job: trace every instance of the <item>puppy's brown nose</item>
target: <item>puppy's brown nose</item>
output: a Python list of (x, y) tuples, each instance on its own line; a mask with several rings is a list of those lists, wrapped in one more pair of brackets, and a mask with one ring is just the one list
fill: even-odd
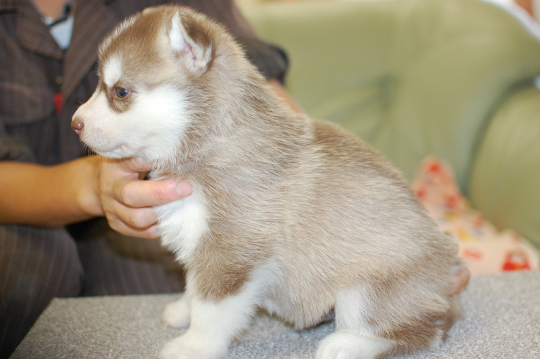
[(71, 122), (71, 126), (74, 131), (75, 131), (79, 136), (82, 131), (84, 127), (84, 123), (81, 121), (77, 119), (75, 119)]

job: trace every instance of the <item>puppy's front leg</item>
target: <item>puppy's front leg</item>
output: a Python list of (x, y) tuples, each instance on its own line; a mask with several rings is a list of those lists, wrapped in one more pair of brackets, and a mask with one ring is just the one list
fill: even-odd
[(189, 328), (185, 334), (170, 341), (160, 353), (159, 359), (185, 359), (189, 358), (210, 359), (226, 357), (229, 345), (235, 335), (247, 327), (256, 309), (259, 293), (248, 284), (236, 295), (227, 297), (218, 302), (204, 300), (195, 295), (191, 296), (189, 302), (191, 321)]
[(191, 273), (187, 271), (186, 275), (186, 279), (187, 285), (183, 294), (181, 298), (177, 300), (166, 305), (162, 315), (162, 321), (169, 326), (175, 328), (187, 328), (190, 323), (191, 312), (190, 306), (190, 302), (192, 295), (195, 291), (193, 285), (189, 285), (195, 283), (195, 278), (189, 274)]
[(162, 317), (162, 321), (169, 326), (175, 328), (185, 328), (189, 326), (190, 320), (190, 311), (189, 294), (187, 290), (180, 299), (171, 303), (167, 304), (164, 310)]

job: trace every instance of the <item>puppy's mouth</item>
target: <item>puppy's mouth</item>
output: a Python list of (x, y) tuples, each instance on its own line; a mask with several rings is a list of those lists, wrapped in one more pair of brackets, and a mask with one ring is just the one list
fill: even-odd
[(124, 151), (120, 148), (115, 148), (110, 150), (104, 151), (98, 151), (92, 148), (93, 151), (102, 156), (105, 157), (113, 159), (120, 159), (130, 157), (129, 155), (126, 155), (125, 151)]
[[(118, 144), (114, 144), (109, 142), (104, 138), (99, 136), (87, 136), (81, 135), (81, 141), (87, 145), (92, 151), (104, 157), (116, 159), (131, 157), (131, 151), (128, 145), (122, 143)], [(84, 138), (86, 137), (92, 137), (90, 138)]]
[(117, 146), (105, 149), (102, 148), (98, 149), (94, 147), (89, 146), (93, 151), (102, 156), (105, 157), (113, 159), (120, 159), (125, 158), (132, 157), (131, 151), (127, 148), (128, 147), (123, 145), (119, 145)]

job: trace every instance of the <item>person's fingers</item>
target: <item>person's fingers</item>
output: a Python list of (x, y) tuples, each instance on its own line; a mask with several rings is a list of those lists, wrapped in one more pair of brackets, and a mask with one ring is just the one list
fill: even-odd
[(181, 182), (171, 179), (165, 179), (161, 180), (134, 181), (126, 182), (120, 182), (115, 186), (113, 196), (116, 200), (130, 207), (138, 208), (139, 207), (150, 207), (171, 202), (189, 196), (192, 192), (192, 186), (187, 182)]
[(111, 228), (125, 235), (147, 238), (156, 238), (158, 234), (157, 227), (157, 217), (152, 207), (178, 200), (188, 196), (192, 193), (192, 186), (188, 182), (171, 179), (155, 180), (140, 180), (150, 168), (146, 163), (136, 158), (117, 160), (104, 158), (102, 162), (100, 181), (101, 201), (103, 210)]
[(122, 196), (121, 189), (126, 184), (132, 181), (139, 181), (146, 173), (147, 165), (142, 162), (142, 161), (134, 159), (109, 159), (103, 157), (101, 162), (100, 181), (100, 189), (103, 194), (112, 198), (115, 200), (122, 202)]
[(138, 158), (117, 159), (113, 159), (102, 157), (102, 165), (108, 168), (112, 169), (119, 174), (121, 173), (132, 176), (133, 175), (137, 175), (140, 173), (145, 173), (151, 170), (150, 165)]
[(127, 168), (132, 171), (141, 173), (145, 173), (151, 170), (151, 166), (139, 158), (134, 157), (132, 158), (126, 159), (123, 163), (126, 167)]
[(117, 202), (112, 204), (112, 208), (110, 208), (107, 214), (107, 218), (112, 219), (117, 219), (124, 223), (127, 226), (134, 229), (139, 229), (143, 230), (157, 223), (157, 218), (154, 210), (150, 207), (136, 208), (132, 208), (125, 206)]
[(107, 217), (110, 227), (114, 230), (124, 235), (129, 236), (150, 239), (155, 239), (159, 238), (157, 225), (155, 224), (150, 226), (146, 228), (134, 228), (128, 225), (123, 221), (116, 217)]

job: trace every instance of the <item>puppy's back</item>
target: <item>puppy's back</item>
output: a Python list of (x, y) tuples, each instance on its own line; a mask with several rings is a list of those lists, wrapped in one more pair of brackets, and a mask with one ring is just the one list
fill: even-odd
[[(411, 318), (431, 312), (430, 317), (442, 320), (448, 315), (449, 302), (446, 297), (449, 287), (449, 271), (455, 260), (456, 244), (439, 231), (399, 173), (381, 155), (364, 143), (334, 124), (310, 120), (308, 124), (311, 143), (298, 154), (297, 167), (288, 171), (283, 183), (283, 231), (276, 247), (283, 262), (284, 279), (276, 292), (289, 294), (283, 302), (284, 316), (301, 327), (314, 323), (333, 306), (337, 293), (344, 288), (363, 288), (372, 303), (380, 303), (381, 316)], [(392, 292), (399, 293), (398, 299), (386, 300)], [(387, 312), (387, 308), (395, 308), (399, 314)], [(439, 303), (430, 310), (428, 303)], [(407, 314), (399, 312), (401, 307)], [(432, 326), (434, 331), (440, 326)], [(281, 301), (276, 294), (276, 301)]]

